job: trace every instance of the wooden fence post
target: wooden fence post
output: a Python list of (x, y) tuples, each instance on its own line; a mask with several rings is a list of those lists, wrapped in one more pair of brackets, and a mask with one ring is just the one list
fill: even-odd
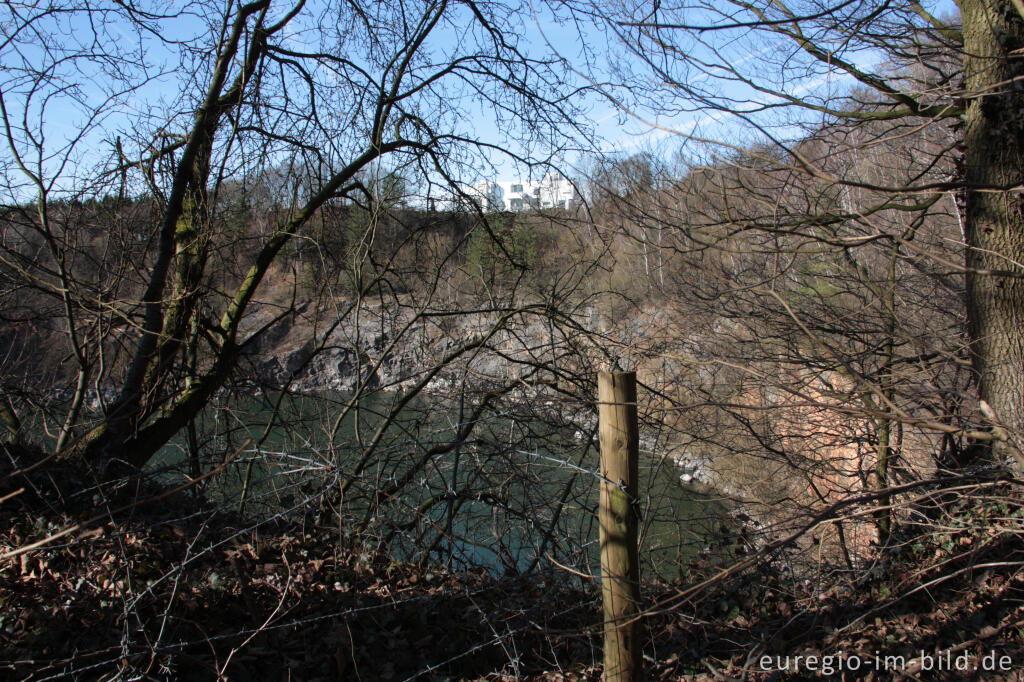
[(641, 651), (642, 641), (640, 616), (639, 563), (637, 542), (638, 520), (634, 502), (637, 498), (639, 442), (637, 412), (636, 372), (598, 372), (599, 425), (601, 460), (601, 472), (599, 514), (601, 559), (601, 574), (604, 620), (604, 682), (635, 682), (643, 678)]

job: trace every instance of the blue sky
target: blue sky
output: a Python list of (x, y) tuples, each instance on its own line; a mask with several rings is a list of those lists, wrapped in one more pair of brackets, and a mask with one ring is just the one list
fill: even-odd
[[(104, 162), (113, 152), (114, 130), (130, 128), (132, 119), (151, 117), (150, 126), (178, 107), (188, 89), (197, 90), (196, 84), (184, 82), (176, 71), (179, 57), (145, 31), (133, 32), (116, 23), (106, 26), (85, 23), (80, 15), (51, 22), (59, 31), (58, 40), (49, 47), (56, 51), (81, 43), (86, 44), (94, 29), (100, 32), (103, 45), (122, 45), (126, 54), (140, 45), (146, 54), (145, 77), (135, 92), (118, 94), (105, 88), (104, 70), (116, 66), (99, 60), (85, 60), (74, 66), (64, 65), (61, 73), (67, 88), (46, 100), (46, 114), (41, 114), (38, 97), (27, 112), (28, 128), (37, 136), (44, 134), (50, 155), (42, 164), (52, 173), (63, 158), (69, 141), (76, 141), (72, 159), (86, 167)], [(688, 136), (723, 137), (743, 143), (736, 120), (724, 112), (680, 110), (671, 115), (657, 114), (637, 102), (625, 102), (622, 109), (593, 93), (578, 101), (586, 121), (597, 132), (592, 145), (601, 152), (627, 154), (648, 150), (669, 152), (685, 142)], [(621, 45), (609, 44), (603, 32), (590, 28), (581, 36), (576, 25), (562, 23), (547, 4), (533, 3), (533, 16), (523, 16), (522, 50), (535, 57), (554, 50), (571, 64), (565, 77), (578, 86), (587, 84), (586, 76), (598, 78), (626, 54)], [(461, 122), (464, 133), (477, 135), (502, 148), (518, 151), (517, 142), (497, 125), (493, 111), (481, 106), (468, 106)], [(735, 67), (757, 67), (770, 47), (739, 40), (718, 45), (719, 56)], [(824, 91), (834, 95), (851, 86), (849, 77), (816, 74), (787, 84), (791, 94)], [(498, 153), (490, 155), (494, 168), (481, 168), (477, 173), (494, 178), (526, 177), (529, 173)], [(687, 83), (693, 87), (716, 85), (720, 93), (743, 101), (753, 97), (737, 85), (723, 86), (706, 74), (694, 74)], [(192, 14), (164, 23), (173, 38), (203, 31), (203, 20)], [(19, 55), (30, 60), (39, 58), (41, 48), (25, 44), (17, 54), (6, 47), (4, 77), (10, 82)], [(27, 88), (5, 88), (5, 103), (15, 118), (20, 120)], [(575, 150), (553, 159), (569, 171), (585, 165), (586, 156)], [(433, 48), (441, 52), (452, 48), (459, 32), (452, 30), (437, 34)], [(90, 121), (87, 111), (109, 97), (112, 103), (101, 117)], [(9, 179), (16, 178), (9, 150), (0, 152)], [(943, 0), (935, 5), (935, 12), (948, 14), (957, 10), (951, 0)], [(865, 66), (874, 66), (880, 55), (864, 53), (855, 56)], [(584, 58), (588, 49), (598, 60), (589, 67)], [(299, 32), (289, 39), (300, 45), (305, 38)], [(84, 137), (77, 139), (87, 121), (92, 127)], [(713, 59), (710, 46), (706, 55), (696, 52), (695, 57)], [(190, 112), (178, 111), (184, 125)], [(39, 164), (39, 160), (25, 157), (24, 161)], [(622, 89), (607, 92), (620, 97)], [(19, 195), (28, 190), (12, 188)], [(68, 178), (77, 181), (82, 172)], [(13, 11), (6, 4), (3, 12)]]
[[(626, 155), (643, 150), (669, 155), (685, 145), (696, 146), (691, 138), (717, 139), (743, 146), (756, 140), (751, 127), (730, 112), (715, 110), (687, 110), (681, 99), (672, 103), (670, 89), (659, 91), (670, 99), (656, 102), (661, 112), (634, 102), (619, 108), (603, 103), (594, 106), (595, 121), (602, 138), (602, 151)], [(697, 34), (698, 42), (690, 43), (688, 55), (708, 64), (719, 62), (727, 64), (754, 77), (772, 81), (781, 71), (781, 60), (773, 64), (777, 42), (743, 31), (717, 33)], [(789, 79), (779, 88), (791, 95), (800, 97), (810, 95), (826, 100), (842, 95), (856, 84), (852, 77), (838, 70), (824, 71), (819, 65), (802, 77), (792, 77), (798, 73), (799, 51), (796, 59), (786, 57)], [(722, 71), (709, 67), (702, 73), (687, 73), (686, 85), (696, 88), (707, 87), (718, 97), (735, 100), (737, 109), (779, 101), (741, 84), (728, 82), (716, 77)], [(825, 115), (789, 110), (784, 117), (764, 114), (750, 116), (750, 121), (757, 121), (781, 141), (802, 136), (806, 127), (825, 122)], [(843, 57), (870, 73), (886, 67), (888, 56), (879, 51), (863, 49), (857, 52), (845, 52)], [(938, 17), (956, 16), (960, 11), (952, 0), (921, 3)], [(552, 44), (563, 54), (571, 53), (572, 45), (562, 46), (552, 39)], [(611, 48), (620, 56), (626, 52), (621, 45)], [(675, 115), (664, 112), (676, 107)], [(621, 91), (610, 91), (617, 97)]]

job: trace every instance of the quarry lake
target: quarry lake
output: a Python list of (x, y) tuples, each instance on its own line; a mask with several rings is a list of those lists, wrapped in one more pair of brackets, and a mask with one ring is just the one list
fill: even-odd
[[(407, 398), (396, 392), (372, 392), (358, 397), (352, 392), (315, 396), (272, 393), (219, 398), (151, 464), (163, 482), (172, 483), (223, 466), (224, 470), (203, 481), (202, 491), (228, 511), (250, 522), (279, 518), (331, 528), (343, 542), (358, 538), (362, 547), (385, 547), (395, 559), (441, 564), (455, 569), (482, 568), (499, 575), (538, 569), (599, 575), (597, 510), (599, 455), (595, 429), (583, 428), (551, 412), (521, 405), (512, 408), (484, 398), (444, 399), (429, 395)], [(733, 525), (726, 502), (682, 484), (679, 469), (670, 458), (641, 448), (639, 497), (641, 559), (644, 573), (674, 579), (690, 562), (723, 557), (733, 549)]]

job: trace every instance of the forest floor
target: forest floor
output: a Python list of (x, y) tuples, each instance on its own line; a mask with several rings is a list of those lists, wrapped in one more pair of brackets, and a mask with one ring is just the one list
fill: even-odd
[[(0, 678), (23, 680), (69, 679), (392, 680), (600, 680), (600, 599), (597, 581), (582, 581), (554, 566), (544, 575), (501, 577), (399, 563), (352, 545), (339, 548), (336, 532), (283, 525), (249, 528), (182, 495), (75, 528), (90, 512), (63, 510), (20, 493), (0, 505), (0, 555), (0, 585)], [(644, 583), (645, 668), (648, 680), (929, 679), (1024, 680), (1024, 543), (1015, 529), (1022, 509), (1004, 505), (972, 507), (962, 524), (906, 541), (849, 580), (811, 580), (768, 560), (746, 571), (726, 572), (697, 561), (683, 581)], [(75, 530), (29, 551), (18, 551), (68, 528)]]

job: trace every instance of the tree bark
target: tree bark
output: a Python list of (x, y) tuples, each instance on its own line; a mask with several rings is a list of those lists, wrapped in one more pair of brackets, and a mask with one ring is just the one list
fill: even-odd
[(1024, 431), (1024, 278), (1024, 194), (1021, 186), (1024, 169), (1024, 57), (1024, 21), (1009, 1), (965, 0), (961, 4), (964, 41), (964, 65), (967, 99), (964, 144), (964, 178), (966, 185), (966, 294), (972, 362), (979, 381), (979, 397), (990, 405), (997, 421), (1011, 433), (1011, 442), (999, 445), (996, 455), (1014, 454), (1020, 466), (1024, 466), (1019, 447), (1011, 445)]

